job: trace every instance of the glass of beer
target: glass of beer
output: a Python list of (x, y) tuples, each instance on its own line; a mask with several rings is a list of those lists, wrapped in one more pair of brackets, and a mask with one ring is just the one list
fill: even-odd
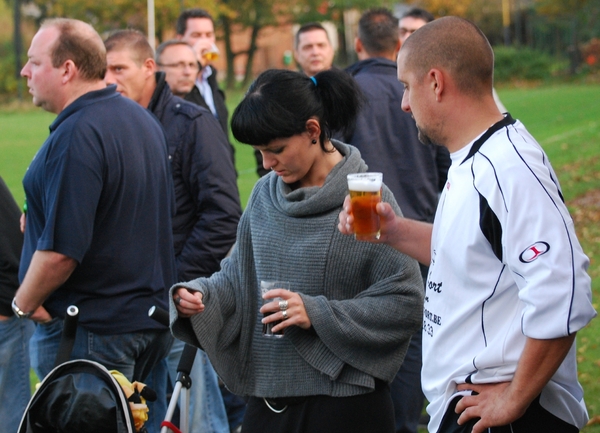
[[(290, 290), (290, 283), (283, 281), (260, 281), (261, 297), (267, 292), (274, 289), (283, 289)], [(277, 321), (263, 324), (263, 336), (267, 337), (271, 337), (280, 338), (284, 336), (284, 331), (273, 332), (272, 328), (282, 322), (281, 321)], [(282, 299), (278, 297), (272, 298), (263, 299), (263, 305), (275, 301), (281, 301)], [(263, 318), (275, 313), (273, 312), (263, 314)]]
[(217, 60), (219, 56), (220, 52), (216, 44), (214, 43), (213, 43), (210, 48), (209, 48), (201, 54), (205, 59), (211, 62), (213, 62)]
[(376, 211), (376, 205), (381, 202), (382, 177), (382, 173), (362, 173), (350, 174), (347, 176), (349, 189), (351, 200), (351, 212), (354, 218), (354, 223), (355, 239), (360, 240), (368, 240), (379, 239), (380, 235), (380, 221), (379, 216)]

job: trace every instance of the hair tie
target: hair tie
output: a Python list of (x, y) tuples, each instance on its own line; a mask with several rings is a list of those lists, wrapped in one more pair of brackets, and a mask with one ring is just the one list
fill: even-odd
[(312, 81), (315, 87), (317, 86), (317, 81), (314, 76), (309, 78), (312, 80)]

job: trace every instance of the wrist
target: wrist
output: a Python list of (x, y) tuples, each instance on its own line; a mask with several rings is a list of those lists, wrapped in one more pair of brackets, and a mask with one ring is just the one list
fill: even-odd
[(25, 312), (19, 308), (16, 302), (16, 296), (12, 301), (11, 306), (14, 313), (17, 317), (21, 319), (24, 318), (28, 318), (32, 316), (33, 312), (34, 311), (26, 312)]

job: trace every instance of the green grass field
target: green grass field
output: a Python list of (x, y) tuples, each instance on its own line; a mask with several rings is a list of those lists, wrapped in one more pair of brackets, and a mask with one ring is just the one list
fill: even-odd
[[(549, 87), (518, 89), (498, 89), (501, 100), (515, 118), (522, 120), (529, 130), (545, 149), (561, 182), (565, 199), (573, 215), (581, 244), (591, 260), (589, 272), (593, 279), (594, 305), (598, 310), (600, 291), (600, 146), (600, 85), (561, 85)], [(0, 174), (11, 189), (18, 202), (22, 204), (24, 196), (21, 185), (21, 179), (35, 153), (48, 134), (48, 127), (54, 116), (24, 103), (24, 107), (0, 108)], [(585, 397), (591, 420), (590, 425), (584, 429), (584, 433), (600, 433), (600, 319), (596, 319), (578, 334), (578, 356), (581, 382), (585, 391)], [(235, 143), (240, 194), (244, 205), (257, 178), (252, 147)], [(228, 94), (230, 113), (242, 97), (242, 92)]]

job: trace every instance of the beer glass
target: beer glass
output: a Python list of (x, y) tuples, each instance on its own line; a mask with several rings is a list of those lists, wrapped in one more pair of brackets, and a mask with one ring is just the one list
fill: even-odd
[(205, 59), (212, 62), (217, 60), (219, 56), (220, 52), (217, 46), (213, 43), (210, 48), (203, 52), (202, 55)]
[(351, 212), (354, 218), (354, 223), (355, 239), (360, 240), (368, 240), (379, 239), (380, 235), (380, 221), (379, 216), (376, 211), (376, 205), (381, 202), (382, 173), (362, 173), (350, 174), (347, 176), (349, 189), (351, 200)]
[[(283, 281), (260, 281), (261, 297), (267, 292), (274, 289), (283, 289), (290, 290), (290, 283)], [(280, 338), (284, 336), (284, 331), (273, 332), (272, 328), (282, 322), (281, 321), (277, 321), (263, 324), (263, 336), (267, 337), (271, 337)], [(263, 299), (263, 305), (275, 301), (279, 301), (283, 300), (279, 297), (273, 298)], [(263, 314), (263, 318), (275, 313), (273, 312)]]

